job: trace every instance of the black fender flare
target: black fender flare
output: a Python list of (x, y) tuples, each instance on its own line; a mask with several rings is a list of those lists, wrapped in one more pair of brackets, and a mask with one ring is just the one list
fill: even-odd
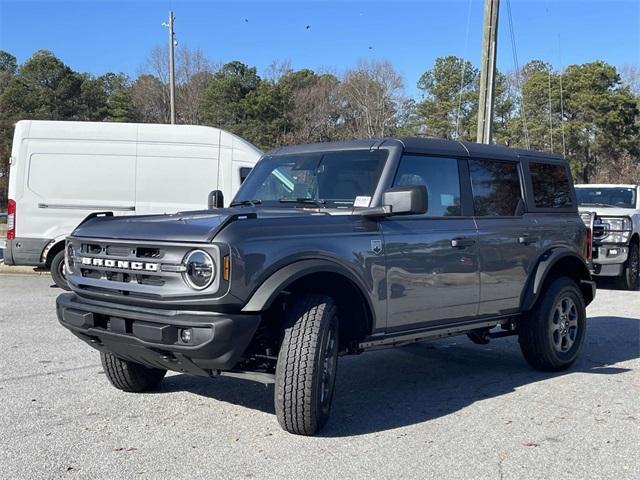
[(577, 260), (576, 265), (579, 265), (577, 272), (573, 272), (575, 277), (580, 279), (579, 287), (585, 294), (585, 301), (588, 305), (595, 296), (595, 284), (591, 279), (591, 275), (588, 267), (583, 258), (575, 252), (565, 247), (552, 247), (541, 256), (538, 263), (528, 279), (521, 301), (521, 311), (527, 311), (531, 309), (541, 294), (542, 287), (549, 274), (560, 260), (571, 257)]
[(315, 273), (334, 273), (342, 275), (354, 283), (364, 297), (369, 309), (372, 314), (375, 312), (367, 294), (367, 290), (362, 281), (353, 273), (345, 267), (335, 262), (329, 260), (315, 259), (310, 259), (306, 260), (299, 260), (289, 264), (276, 271), (267, 278), (255, 291), (250, 297), (248, 301), (242, 309), (242, 312), (259, 312), (269, 308), (278, 295), (291, 284), (297, 280), (307, 275)]

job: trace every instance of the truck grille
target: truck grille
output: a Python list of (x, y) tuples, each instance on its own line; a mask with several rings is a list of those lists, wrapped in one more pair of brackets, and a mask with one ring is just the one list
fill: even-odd
[[(601, 224), (599, 218), (596, 216), (594, 221), (592, 233), (593, 239), (595, 241), (602, 240), (608, 235), (607, 231), (606, 226)], [(579, 215), (587, 227), (589, 227), (591, 218), (591, 212), (583, 212)]]
[[(219, 266), (219, 254), (217, 246), (205, 245), (153, 244), (145, 242), (129, 243), (112, 240), (91, 240), (71, 238), (67, 240), (67, 275), (71, 284), (82, 290), (99, 294), (104, 293), (144, 297), (190, 295), (198, 294), (187, 285), (182, 277), (185, 267), (182, 262), (188, 252), (194, 248), (207, 249)], [(217, 282), (213, 283), (212, 288), (217, 288)]]

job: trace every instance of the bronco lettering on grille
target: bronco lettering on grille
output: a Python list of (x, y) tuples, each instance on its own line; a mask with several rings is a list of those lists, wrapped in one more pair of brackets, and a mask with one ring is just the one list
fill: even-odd
[(119, 269), (137, 270), (153, 272), (159, 271), (159, 263), (134, 262), (99, 258), (82, 257), (81, 261), (82, 265), (103, 267)]

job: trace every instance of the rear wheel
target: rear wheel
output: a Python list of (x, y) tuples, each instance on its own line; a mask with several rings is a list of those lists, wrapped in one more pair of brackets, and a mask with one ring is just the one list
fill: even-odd
[(150, 390), (157, 386), (162, 380), (166, 374), (166, 370), (147, 367), (134, 362), (123, 360), (110, 353), (101, 353), (101, 359), (104, 371), (108, 379), (113, 386), (121, 390), (128, 392), (141, 392)]
[(629, 247), (629, 252), (627, 260), (623, 266), (623, 271), (621, 276), (617, 280), (619, 288), (634, 291), (640, 287), (640, 253), (638, 243), (632, 242)]
[(276, 366), (275, 393), (275, 409), (278, 420), (283, 429), (291, 433), (305, 435), (312, 435), (322, 428), (329, 416), (336, 377), (338, 349), (338, 326), (337, 309), (332, 298), (324, 295), (306, 294), (296, 300), (290, 308), (288, 325), (285, 331)]
[(55, 284), (59, 287), (65, 290), (69, 291), (70, 289), (66, 279), (65, 264), (65, 253), (63, 249), (54, 256), (54, 257), (51, 263), (50, 270), (52, 278)]
[(581, 349), (586, 334), (586, 316), (584, 299), (580, 290), (577, 285), (571, 278), (561, 277), (552, 281), (541, 295), (544, 295), (520, 326), (519, 341), (524, 357), (531, 366), (542, 371), (559, 371), (568, 368), (576, 359)]

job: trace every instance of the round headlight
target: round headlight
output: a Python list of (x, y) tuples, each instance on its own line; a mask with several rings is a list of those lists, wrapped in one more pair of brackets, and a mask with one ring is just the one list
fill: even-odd
[(193, 250), (187, 254), (184, 260), (184, 263), (186, 270), (183, 275), (186, 283), (192, 288), (196, 290), (202, 290), (210, 286), (214, 279), (216, 274), (215, 265), (210, 255), (206, 252), (202, 250)]

